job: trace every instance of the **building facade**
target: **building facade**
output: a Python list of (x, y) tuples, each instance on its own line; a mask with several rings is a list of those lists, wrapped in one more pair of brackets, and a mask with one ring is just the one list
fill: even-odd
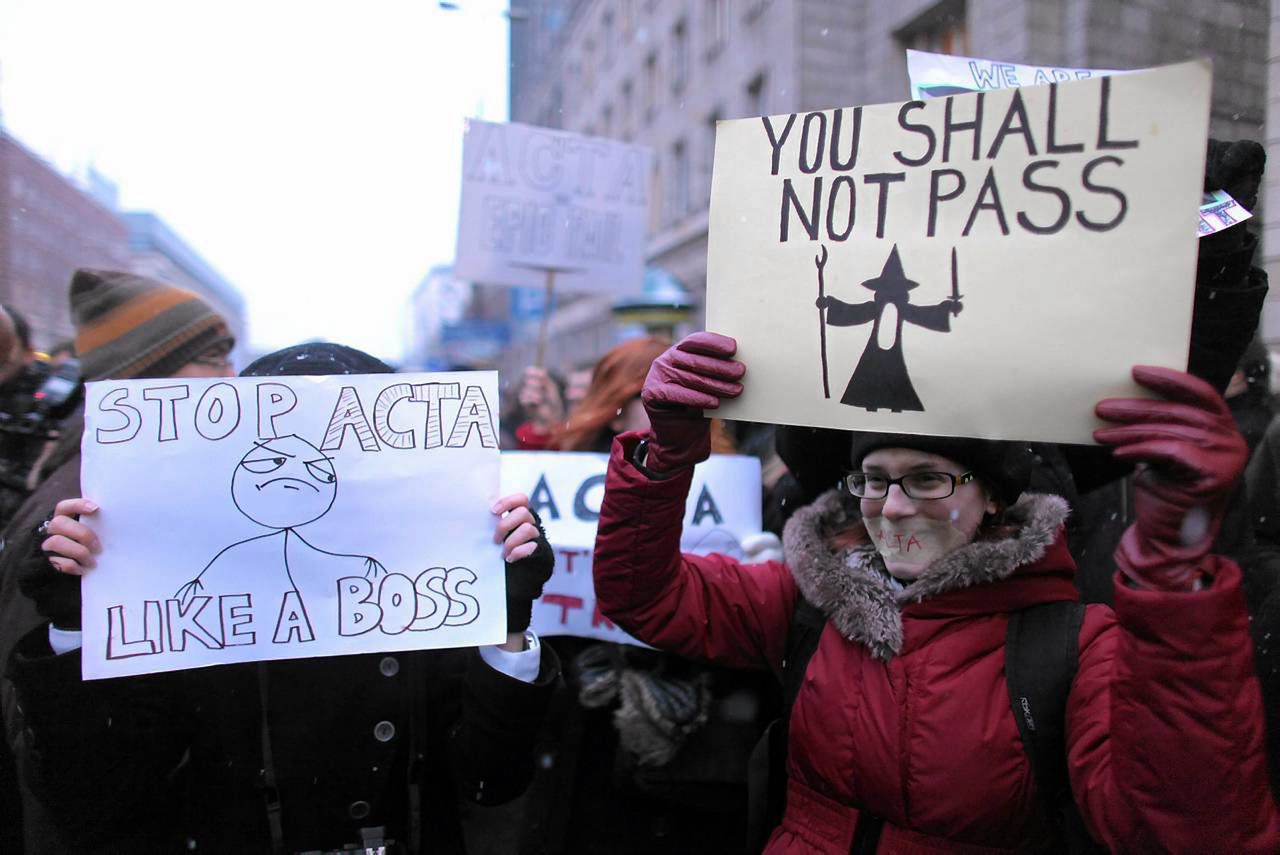
[(114, 207), (115, 187), (91, 170), (89, 190), (82, 188), (0, 129), (0, 300), (20, 312), (30, 322), (35, 348), (43, 350), (74, 336), (68, 302), (68, 287), (74, 270), (81, 267), (127, 270), (190, 289), (208, 300), (227, 320), (238, 342), (233, 358), (239, 366), (247, 338), (245, 303), (241, 294), (155, 214), (147, 212), (120, 212)]
[[(512, 0), (510, 119), (644, 144), (654, 149), (648, 262), (672, 272), (700, 301), (704, 293), (707, 225), (715, 124), (723, 119), (907, 100), (906, 47), (1018, 62), (1076, 67), (1137, 68), (1207, 56), (1214, 60), (1214, 96), (1210, 131), (1223, 138), (1262, 138), (1266, 100), (1269, 7), (1260, 0), (978, 0), (802, 0)], [(554, 317), (554, 334), (583, 334), (584, 320), (575, 317), (572, 329)], [(597, 300), (593, 324), (609, 326), (608, 304)]]
[(0, 131), (0, 300), (20, 312), (31, 325), (34, 345), (41, 350), (73, 336), (68, 306), (67, 291), (72, 274), (77, 267), (127, 268), (129, 259), (127, 227), (114, 211), (77, 187), (7, 133)]

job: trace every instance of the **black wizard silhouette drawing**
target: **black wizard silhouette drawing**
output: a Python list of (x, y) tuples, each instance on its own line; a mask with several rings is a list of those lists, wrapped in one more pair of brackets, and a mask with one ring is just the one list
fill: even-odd
[(872, 323), (870, 336), (841, 400), (842, 404), (864, 408), (873, 412), (883, 409), (893, 412), (924, 411), (924, 407), (912, 383), (906, 367), (902, 342), (903, 325), (908, 323), (939, 332), (949, 332), (951, 317), (959, 315), (963, 307), (958, 289), (956, 254), (952, 249), (952, 296), (938, 304), (925, 306), (910, 303), (910, 291), (920, 285), (905, 275), (896, 243), (879, 275), (860, 284), (873, 293), (871, 301), (848, 303), (825, 294), (824, 269), (828, 255), (826, 246), (816, 258), (819, 292), (816, 302), (819, 313), (823, 385), (825, 397), (830, 398), (826, 349), (826, 326), (844, 327)]

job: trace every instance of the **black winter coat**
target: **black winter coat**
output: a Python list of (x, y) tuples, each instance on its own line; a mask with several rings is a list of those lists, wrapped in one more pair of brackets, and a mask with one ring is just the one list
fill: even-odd
[[(0, 564), (6, 635), (16, 627), (10, 616), (28, 624), (8, 658), (7, 724), (28, 798), (27, 837), (30, 852), (161, 851), (267, 852), (278, 841), (286, 851), (337, 849), (366, 840), (393, 839), (409, 851), (462, 852), (458, 800), (494, 805), (521, 793), (532, 774), (532, 747), (560, 670), (554, 652), (544, 645), (538, 680), (529, 685), (491, 669), (473, 648), (249, 663), (119, 679), (81, 681), (79, 650), (55, 657), (47, 642), (47, 621), (31, 627), (29, 604), (15, 602), (17, 562), (44, 562), (37, 539), (11, 528), (12, 542)], [(55, 475), (42, 512), (23, 510), (42, 520), (53, 508), (48, 496), (79, 496), (77, 456)]]

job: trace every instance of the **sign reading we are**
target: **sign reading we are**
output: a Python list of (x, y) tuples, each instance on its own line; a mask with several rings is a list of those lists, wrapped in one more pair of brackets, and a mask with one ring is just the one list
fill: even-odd
[(104, 552), (82, 583), (83, 675), (90, 679), (258, 660), (497, 643), (505, 640), (504, 569), (489, 508), (498, 495), (499, 455), (496, 426), (497, 379), (494, 371), (429, 374), (107, 381), (87, 384), (81, 479), (84, 495), (100, 505), (100, 512), (84, 518), (101, 540)]
[(1202, 180), (1211, 74), (1207, 63), (1196, 62), (1118, 76), (959, 95), (921, 101), (721, 122), (717, 127), (708, 255), (707, 327), (736, 338), (750, 377), (742, 396), (719, 413), (730, 418), (860, 429), (1064, 442), (1091, 442), (1094, 403), (1111, 394), (1139, 394), (1128, 373), (1135, 362), (1185, 367), (1197, 250), (1193, 226)]

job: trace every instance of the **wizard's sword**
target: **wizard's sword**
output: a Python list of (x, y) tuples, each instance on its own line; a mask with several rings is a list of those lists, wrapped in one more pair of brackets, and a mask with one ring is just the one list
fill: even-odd
[(957, 254), (956, 249), (953, 247), (951, 255), (951, 276), (952, 290), (950, 299), (954, 301), (959, 301), (962, 297), (958, 289), (958, 277)]
[[(830, 399), (828, 372), (824, 310), (820, 305), (818, 309), (819, 319), (821, 359), (822, 378), (824, 394), (824, 398)], [(827, 248), (822, 244), (821, 254), (815, 257), (815, 263), (817, 268), (818, 288), (818, 296), (821, 303), (825, 295), (824, 280), (824, 269), (828, 256)]]

